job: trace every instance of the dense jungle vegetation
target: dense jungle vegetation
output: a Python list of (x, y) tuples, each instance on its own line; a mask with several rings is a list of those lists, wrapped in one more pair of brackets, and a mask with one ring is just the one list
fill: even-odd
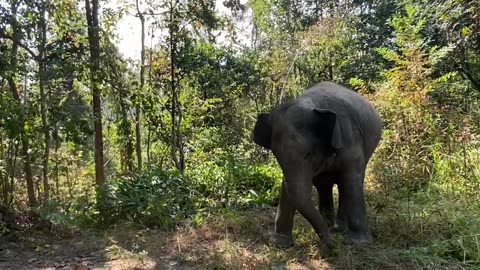
[[(76, 263), (99, 269), (474, 269), (480, 267), (480, 4), (479, 0), (227, 0), (223, 1), (203, 0), (124, 0), (120, 2), (92, 0), (0, 0), (0, 269), (36, 269), (61, 268)], [(301, 216), (297, 216), (294, 231), (296, 246), (283, 251), (268, 246), (268, 235), (273, 229), (275, 209), (282, 174), (272, 154), (253, 143), (251, 134), (257, 115), (299, 95), (306, 88), (324, 79), (340, 83), (362, 94), (376, 107), (384, 122), (383, 138), (368, 168), (366, 187), (368, 221), (375, 239), (372, 246), (356, 247), (341, 245), (333, 256), (324, 257), (318, 252), (315, 232)], [(126, 17), (139, 23), (138, 56), (128, 59), (119, 49), (119, 22)], [(343, 237), (334, 235), (339, 244)]]

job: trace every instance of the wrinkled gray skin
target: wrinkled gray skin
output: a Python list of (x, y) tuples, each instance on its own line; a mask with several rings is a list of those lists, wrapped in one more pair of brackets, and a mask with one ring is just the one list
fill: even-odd
[[(299, 212), (311, 224), (322, 241), (330, 250), (335, 247), (328, 227), (333, 226), (332, 231), (346, 233), (347, 244), (368, 244), (373, 241), (366, 220), (366, 209), (363, 186), (366, 167), (381, 138), (382, 122), (377, 112), (362, 96), (351, 90), (332, 82), (321, 82), (311, 87), (296, 99), (280, 106), (268, 113), (259, 113), (253, 132), (254, 143), (272, 151), (284, 174), (275, 223), (275, 231), (271, 240), (277, 247), (289, 247), (293, 245), (292, 229), (295, 210)], [(334, 183), (338, 186), (339, 196), (338, 210), (336, 220), (332, 192)], [(316, 187), (319, 197), (319, 212), (311, 200), (312, 186)]]

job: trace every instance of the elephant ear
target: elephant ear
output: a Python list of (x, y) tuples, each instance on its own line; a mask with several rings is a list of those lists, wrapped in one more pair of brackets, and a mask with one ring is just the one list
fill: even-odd
[(344, 147), (344, 142), (342, 138), (342, 134), (339, 123), (337, 120), (337, 116), (335, 112), (327, 109), (314, 109), (314, 114), (315, 122), (314, 126), (315, 132), (318, 136), (326, 140), (326, 141), (330, 141), (330, 145), (335, 149), (340, 149)]
[(257, 116), (257, 120), (253, 131), (253, 139), (255, 143), (267, 149), (271, 149), (272, 129), (272, 127), (269, 118), (270, 115), (267, 113), (261, 113)]

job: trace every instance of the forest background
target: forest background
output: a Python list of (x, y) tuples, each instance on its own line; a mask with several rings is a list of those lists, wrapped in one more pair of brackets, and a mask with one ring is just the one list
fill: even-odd
[[(40, 235), (55, 234), (61, 242), (88, 238), (101, 256), (96, 262), (105, 264), (116, 260), (108, 256), (112, 245), (120, 256), (145, 264), (149, 261), (159, 269), (165, 261), (186, 265), (232, 269), (260, 268), (279, 264), (292, 267), (318, 264), (350, 269), (438, 268), (463, 269), (480, 265), (480, 57), (480, 2), (473, 0), (324, 0), (227, 0), (223, 2), (210, 0), (128, 1), (113, 2), (93, 0), (2, 0), (0, 8), (0, 233), (26, 245), (16, 251), (42, 255), (42, 263), (56, 252)], [(281, 173), (273, 156), (252, 143), (251, 132), (257, 115), (297, 96), (306, 88), (322, 80), (336, 81), (362, 94), (377, 108), (384, 122), (383, 139), (369, 166), (366, 185), (369, 222), (376, 239), (375, 246), (353, 249), (344, 245), (333, 259), (319, 259), (313, 231), (300, 217), (294, 233), (299, 244), (288, 252), (267, 248), (268, 233), (272, 228)], [(124, 20), (140, 25), (138, 34), (129, 37)], [(164, 244), (161, 251), (169, 257), (156, 256), (151, 239)], [(135, 249), (112, 241), (120, 233), (126, 242), (135, 242)], [(191, 236), (173, 245), (169, 241), (186, 235)], [(14, 257), (2, 253), (5, 261), (14, 261)], [(119, 32), (124, 42), (119, 52)], [(135, 44), (139, 50), (130, 49), (127, 44)]]

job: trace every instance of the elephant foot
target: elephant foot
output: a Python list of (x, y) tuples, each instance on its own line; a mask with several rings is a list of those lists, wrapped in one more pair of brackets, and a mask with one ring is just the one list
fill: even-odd
[(332, 238), (328, 237), (330, 238), (324, 238), (320, 240), (319, 244), (319, 248), (321, 253), (323, 257), (327, 257), (331, 256), (336, 248), (336, 245)]
[(294, 246), (294, 244), (293, 237), (290, 235), (286, 235), (278, 233), (272, 233), (269, 240), (269, 244), (279, 249), (287, 249), (293, 246)]
[(335, 225), (329, 229), (333, 233), (340, 233), (342, 234), (347, 232), (347, 226), (345, 224), (341, 223), (335, 223)]
[(346, 244), (349, 245), (368, 245), (373, 243), (373, 239), (370, 233), (359, 233), (349, 232), (346, 239)]

